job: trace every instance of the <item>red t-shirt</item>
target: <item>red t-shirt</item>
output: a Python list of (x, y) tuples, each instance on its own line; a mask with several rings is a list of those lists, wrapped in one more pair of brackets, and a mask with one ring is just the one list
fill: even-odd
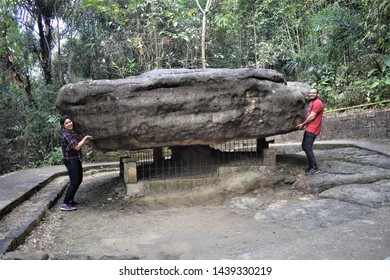
[(314, 99), (316, 100), (311, 101), (309, 106), (308, 115), (309, 116), (311, 112), (313, 112), (317, 113), (317, 114), (314, 120), (307, 125), (305, 131), (313, 133), (316, 135), (319, 135), (321, 131), (322, 121), (323, 112), (324, 108), (322, 101), (318, 98)]

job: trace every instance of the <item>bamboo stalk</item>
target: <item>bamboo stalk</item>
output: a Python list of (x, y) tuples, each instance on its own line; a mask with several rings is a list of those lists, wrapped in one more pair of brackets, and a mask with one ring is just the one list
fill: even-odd
[(337, 109), (332, 110), (324, 112), (324, 114), (335, 112), (348, 110), (350, 109), (354, 109), (363, 107), (376, 105), (379, 104), (389, 103), (390, 101), (390, 100), (386, 100), (382, 101), (373, 103), (370, 103), (358, 105)]

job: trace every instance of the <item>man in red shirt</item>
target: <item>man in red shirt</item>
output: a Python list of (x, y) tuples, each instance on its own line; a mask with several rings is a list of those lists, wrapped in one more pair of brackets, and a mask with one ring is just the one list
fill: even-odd
[(313, 150), (313, 146), (315, 138), (319, 135), (321, 131), (322, 119), (324, 108), (322, 101), (319, 98), (319, 94), (317, 89), (311, 88), (309, 95), (310, 99), (310, 103), (307, 117), (305, 121), (296, 127), (298, 129), (305, 129), (302, 144), (302, 148), (306, 154), (309, 162), (309, 168), (305, 170), (306, 175), (311, 175), (319, 173), (320, 171), (317, 166), (316, 159)]

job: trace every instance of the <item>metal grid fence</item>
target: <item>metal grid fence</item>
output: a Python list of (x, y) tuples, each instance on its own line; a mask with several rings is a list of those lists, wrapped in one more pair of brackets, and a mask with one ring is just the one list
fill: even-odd
[(220, 166), (237, 166), (261, 164), (263, 154), (257, 150), (256, 139), (247, 139), (245, 140), (235, 140), (220, 144), (210, 145), (210, 148), (215, 150), (215, 156), (208, 158), (195, 158), (183, 160), (179, 160), (172, 158), (172, 151), (167, 147), (162, 148), (162, 158), (156, 160), (153, 149), (149, 149), (134, 151), (128, 156), (137, 161), (137, 180), (161, 180), (177, 178), (198, 178), (216, 176), (218, 175), (218, 170)]

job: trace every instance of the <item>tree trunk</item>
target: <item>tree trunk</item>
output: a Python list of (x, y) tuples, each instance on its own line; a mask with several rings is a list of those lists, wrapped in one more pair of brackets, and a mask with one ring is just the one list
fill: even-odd
[(8, 42), (7, 35), (8, 27), (6, 23), (0, 18), (0, 26), (2, 29), (0, 34), (3, 43), (2, 47), (3, 51), (0, 55), (0, 65), (1, 73), (0, 79), (4, 79), (15, 85), (19, 88), (23, 89), (26, 93), (27, 98), (29, 106), (33, 106), (36, 104), (31, 89), (31, 83), (29, 77), (26, 73), (21, 73), (21, 71), (17, 69), (15, 65), (12, 57), (9, 52)]
[(206, 50), (205, 52), (206, 46), (206, 25), (207, 19), (206, 12), (201, 12), (203, 13), (202, 26), (202, 31), (201, 46), (202, 68), (206, 69)]
[(75, 22), (74, 17), (72, 20), (71, 27), (69, 33), (69, 49), (67, 71), (67, 82), (72, 82), (73, 75), (72, 70), (72, 62), (74, 53), (73, 50), (73, 33)]
[(58, 43), (57, 41), (58, 47), (58, 78), (61, 85), (63, 85), (64, 84), (63, 79), (62, 63), (61, 60), (61, 44), (60, 27), (60, 21), (58, 17), (57, 18), (57, 29)]
[(52, 82), (51, 69), (51, 51), (50, 47), (52, 42), (51, 21), (50, 18), (48, 18), (39, 13), (37, 22), (39, 33), (39, 39), (41, 51), (41, 63), (46, 83), (47, 84), (51, 84)]
[(211, 4), (213, 0), (207, 0), (206, 7), (203, 9), (200, 4), (199, 1), (200, 0), (195, 0), (198, 7), (202, 14), (202, 28), (201, 47), (201, 52), (202, 68), (204, 68), (205, 69), (207, 64), (206, 61), (206, 32), (207, 18), (207, 14), (210, 8)]

